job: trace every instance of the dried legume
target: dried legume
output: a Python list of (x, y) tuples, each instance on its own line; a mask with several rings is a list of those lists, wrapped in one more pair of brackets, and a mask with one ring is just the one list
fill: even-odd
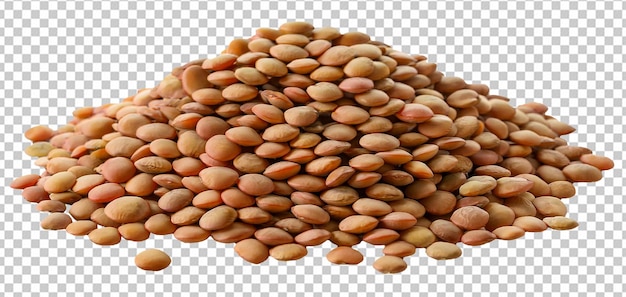
[[(246, 261), (257, 264), (271, 257), (284, 261), (300, 259), (307, 254), (307, 248), (329, 241), (338, 246), (326, 255), (330, 263), (359, 264), (364, 256), (352, 246), (362, 241), (384, 246), (384, 256), (374, 262), (374, 268), (383, 273), (399, 273), (408, 267), (403, 258), (414, 254), (417, 248), (426, 248), (426, 255), (436, 259), (452, 259), (462, 255), (457, 243), (481, 245), (496, 239), (510, 240), (549, 228), (560, 230), (575, 228), (579, 223), (564, 216), (568, 211), (561, 199), (576, 195), (575, 182), (596, 182), (615, 162), (586, 148), (569, 145), (559, 136), (574, 132), (574, 128), (546, 114), (548, 106), (530, 102), (514, 108), (507, 98), (491, 94), (487, 85), (466, 83), (462, 78), (445, 76), (423, 56), (404, 54), (357, 31), (343, 34), (334, 28), (315, 28), (306, 22), (289, 22), (277, 29), (259, 28), (252, 39), (235, 38), (221, 55), (179, 66), (152, 89), (144, 89), (120, 103), (76, 109), (73, 122), (56, 130), (39, 125), (25, 131), (25, 137), (33, 143), (24, 150), (46, 172), (16, 178), (9, 186), (21, 190), (25, 200), (38, 203), (37, 210), (51, 212), (41, 223), (42, 229), (65, 229), (72, 235), (87, 235), (95, 244), (112, 245), (123, 239), (141, 241), (153, 234), (172, 234), (180, 241), (191, 243), (212, 238), (218, 242), (235, 243), (235, 251)], [(171, 263), (169, 256), (158, 250), (146, 250), (135, 257), (136, 265), (145, 270), (162, 270)]]

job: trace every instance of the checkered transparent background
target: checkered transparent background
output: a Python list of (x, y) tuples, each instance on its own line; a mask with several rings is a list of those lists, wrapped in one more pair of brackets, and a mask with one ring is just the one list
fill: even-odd
[[(247, 264), (236, 256), (231, 246), (210, 241), (189, 245), (164, 236), (140, 243), (124, 242), (114, 247), (99, 247), (84, 238), (76, 238), (65, 233), (40, 230), (39, 221), (43, 216), (11, 189), (3, 186), (2, 227), (0, 251), (0, 290), (3, 296), (203, 296), (217, 293), (235, 297), (239, 292), (256, 293), (262, 296), (325, 296), (332, 293), (344, 296), (371, 296), (415, 294), (490, 296), (518, 295), (523, 296), (620, 296), (624, 290), (624, 216), (623, 199), (624, 131), (623, 116), (626, 111), (624, 84), (624, 1), (426, 1), (368, 1), (364, 0), (266, 1), (12, 1), (0, 2), (1, 26), (0, 115), (3, 131), (2, 178), (6, 186), (15, 177), (39, 171), (22, 151), (28, 143), (22, 134), (31, 125), (44, 124), (56, 127), (65, 123), (74, 108), (116, 102), (141, 88), (154, 86), (173, 66), (220, 52), (233, 37), (250, 37), (258, 26), (276, 27), (287, 20), (306, 20), (318, 27), (331, 25), (345, 31), (360, 30), (405, 52), (426, 54), (446, 74), (489, 84), (494, 92), (512, 98), (515, 105), (534, 100), (552, 106), (550, 113), (579, 128), (568, 140), (615, 159), (616, 167), (599, 183), (578, 186), (578, 196), (568, 201), (570, 216), (581, 222), (578, 230), (532, 234), (511, 242), (497, 241), (481, 247), (463, 247), (464, 255), (457, 260), (438, 262), (426, 257), (423, 250), (410, 259), (410, 268), (398, 275), (378, 275), (371, 266), (381, 249), (359, 245), (367, 258), (361, 265), (350, 267), (329, 265), (324, 256), (331, 244), (309, 249), (309, 255), (298, 262), (282, 263), (272, 260), (258, 266)], [(163, 248), (174, 260), (168, 269), (154, 274), (134, 267), (134, 254), (149, 247)]]

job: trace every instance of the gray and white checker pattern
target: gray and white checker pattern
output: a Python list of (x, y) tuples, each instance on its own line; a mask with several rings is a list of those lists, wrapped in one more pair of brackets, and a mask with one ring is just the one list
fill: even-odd
[[(309, 249), (309, 255), (298, 262), (282, 263), (272, 260), (258, 266), (247, 264), (236, 256), (231, 246), (210, 241), (189, 245), (164, 236), (140, 243), (124, 242), (114, 247), (99, 247), (84, 238), (76, 238), (65, 233), (40, 230), (39, 221), (43, 216), (8, 186), (2, 187), (4, 198), (0, 252), (1, 296), (202, 296), (214, 294), (236, 297), (240, 292), (269, 296), (326, 296), (332, 293), (344, 296), (414, 295), (428, 293), (438, 296), (589, 296), (622, 296), (624, 290), (624, 211), (623, 202), (624, 132), (623, 116), (626, 112), (624, 85), (624, 1), (469, 1), (447, 0), (397, 1), (335, 0), (297, 1), (86, 1), (8, 1), (0, 2), (1, 27), (0, 114), (3, 136), (2, 180), (8, 185), (12, 178), (39, 171), (22, 151), (28, 143), (21, 133), (34, 124), (57, 126), (64, 124), (75, 107), (117, 102), (140, 88), (151, 87), (176, 65), (220, 52), (233, 37), (249, 37), (258, 26), (276, 27), (287, 20), (307, 20), (318, 26), (335, 26), (343, 31), (360, 30), (405, 52), (425, 54), (448, 75), (461, 76), (470, 81), (488, 83), (496, 94), (508, 95), (516, 105), (533, 100), (552, 106), (550, 113), (579, 128), (568, 140), (615, 159), (616, 167), (599, 183), (578, 186), (578, 195), (567, 202), (571, 216), (582, 223), (577, 230), (531, 234), (512, 242), (498, 241), (479, 247), (463, 247), (463, 257), (441, 263), (426, 257), (423, 250), (410, 259), (410, 268), (398, 275), (378, 275), (370, 265), (382, 250), (361, 244), (366, 260), (361, 265), (350, 267), (329, 265), (324, 256), (331, 244)], [(162, 248), (174, 258), (171, 267), (155, 274), (134, 267), (133, 258), (138, 251), (151, 247)]]

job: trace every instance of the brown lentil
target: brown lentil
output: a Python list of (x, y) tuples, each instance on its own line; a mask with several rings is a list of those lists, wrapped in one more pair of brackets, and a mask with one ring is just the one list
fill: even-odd
[(165, 253), (159, 250), (153, 249), (148, 249), (136, 255), (135, 260), (135, 265), (144, 270), (153, 271), (157, 271), (162, 270), (168, 267), (171, 263), (171, 258)]
[(97, 224), (90, 220), (79, 220), (73, 222), (66, 226), (66, 231), (71, 234), (77, 236), (83, 236), (89, 234), (89, 233), (97, 228)]
[[(96, 244), (111, 245), (124, 239), (142, 241), (151, 234), (172, 234), (183, 242), (200, 242), (212, 235), (215, 241), (237, 243), (234, 250), (250, 263), (261, 263), (271, 256), (280, 260), (296, 260), (307, 254), (306, 246), (319, 245), (329, 239), (339, 246), (326, 255), (332, 263), (358, 264), (364, 256), (350, 247), (362, 241), (385, 245), (384, 256), (373, 263), (376, 269), (385, 273), (402, 271), (408, 267), (402, 258), (414, 254), (416, 246), (426, 248), (426, 254), (436, 259), (452, 259), (461, 255), (457, 242), (473, 245), (485, 244), (497, 238), (508, 240), (518, 238), (526, 232), (575, 228), (579, 223), (564, 217), (568, 210), (560, 199), (572, 197), (576, 192), (574, 182), (593, 182), (602, 179), (602, 171), (614, 168), (614, 162), (585, 148), (570, 145), (560, 136), (574, 132), (574, 128), (546, 114), (548, 106), (529, 102), (515, 109), (506, 97), (490, 94), (488, 85), (466, 83), (462, 78), (445, 76), (423, 56), (401, 53), (359, 32), (342, 33), (333, 28), (315, 28), (306, 22), (289, 22), (277, 29), (259, 28), (254, 39), (235, 38), (223, 53), (211, 59), (197, 60), (175, 69), (153, 89), (143, 89), (118, 104), (76, 109), (73, 122), (56, 130), (40, 125), (25, 131), (26, 138), (34, 143), (25, 149), (46, 172), (17, 178), (9, 186), (21, 190), (25, 200), (38, 203), (37, 210), (53, 212), (40, 223), (46, 229), (66, 229), (69, 234), (86, 235)], [(163, 252), (149, 250), (136, 256), (136, 265), (145, 270), (161, 270), (172, 262)], [(70, 203), (69, 213), (76, 222), (63, 212)]]
[(117, 244), (121, 241), (121, 237), (116, 227), (102, 227), (104, 228), (99, 228), (92, 231), (88, 234), (90, 240), (94, 243), (100, 245), (113, 245)]

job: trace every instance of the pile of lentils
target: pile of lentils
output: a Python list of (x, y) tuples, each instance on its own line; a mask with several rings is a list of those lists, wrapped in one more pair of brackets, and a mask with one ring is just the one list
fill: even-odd
[[(154, 88), (144, 89), (116, 104), (79, 108), (73, 114), (74, 120), (56, 130), (40, 125), (25, 131), (25, 137), (34, 143), (24, 150), (45, 172), (16, 178), (10, 186), (22, 190), (23, 199), (37, 204), (37, 210), (50, 213), (40, 222), (43, 229), (64, 230), (73, 235), (86, 236), (97, 245), (116, 245), (123, 239), (142, 242), (151, 236), (171, 234), (181, 242), (194, 243), (209, 239), (234, 245), (235, 252), (248, 262), (259, 264), (270, 257), (282, 261), (298, 260), (308, 254), (306, 250), (330, 240), (335, 246), (325, 257), (333, 264), (359, 264), (364, 256), (353, 247), (361, 242), (384, 246), (383, 255), (372, 264), (380, 273), (398, 273), (408, 268), (404, 259), (424, 247), (427, 255), (438, 260), (458, 258), (462, 253), (460, 244), (472, 246), (522, 237), (526, 232), (573, 229), (579, 224), (569, 217), (563, 200), (575, 196), (575, 183), (600, 181), (603, 171), (615, 166), (609, 158), (593, 154), (589, 148), (570, 145), (561, 137), (576, 129), (546, 114), (548, 107), (537, 102), (511, 107), (508, 98), (491, 94), (485, 84), (470, 84), (458, 77), (444, 76), (425, 56), (402, 53), (359, 32), (341, 33), (333, 27), (317, 28), (306, 22), (288, 22), (276, 29), (260, 28), (250, 39), (234, 39), (221, 54), (177, 67)], [(172, 262), (167, 254), (150, 248), (135, 257), (136, 265), (145, 270), (162, 270)]]

